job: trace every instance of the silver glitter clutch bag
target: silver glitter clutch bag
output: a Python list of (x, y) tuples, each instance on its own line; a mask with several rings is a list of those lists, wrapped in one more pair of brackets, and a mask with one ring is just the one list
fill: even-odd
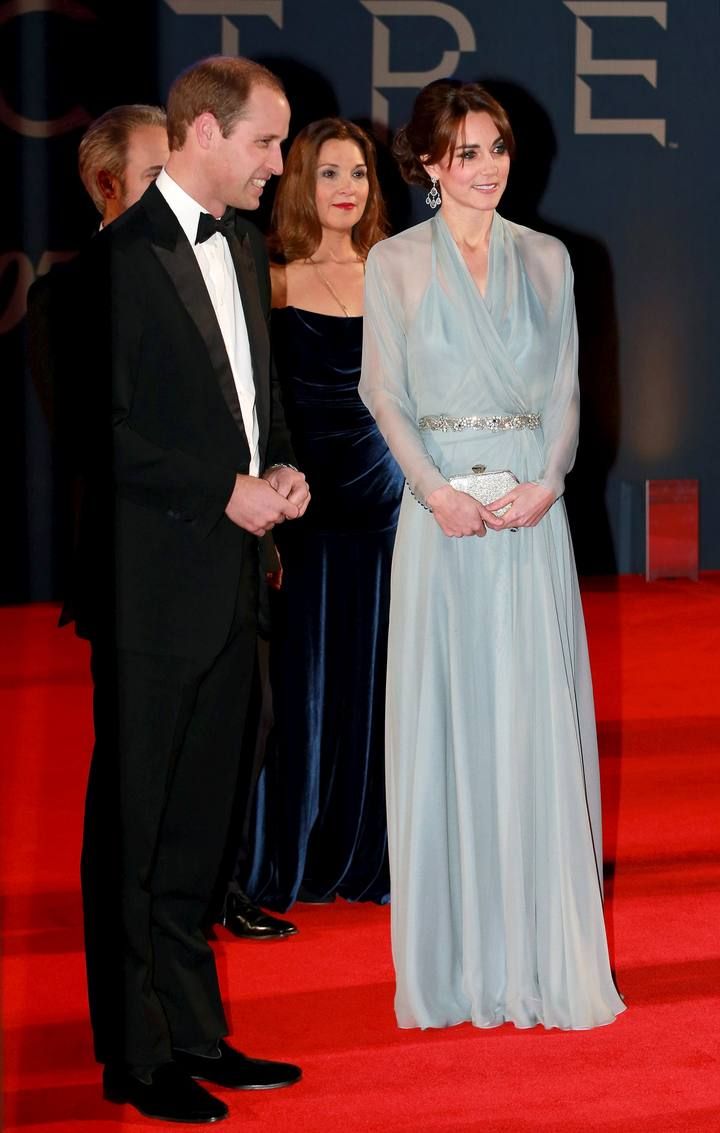
[[(483, 464), (473, 465), (471, 472), (467, 474), (451, 476), (448, 481), (456, 490), (465, 492), (484, 505), (500, 498), (513, 488), (518, 485), (518, 480), (510, 470), (488, 472)], [(493, 512), (499, 518), (509, 510), (510, 504)]]

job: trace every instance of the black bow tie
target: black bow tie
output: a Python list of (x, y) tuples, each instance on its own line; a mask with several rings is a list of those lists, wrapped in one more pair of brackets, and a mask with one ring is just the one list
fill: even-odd
[(202, 212), (199, 217), (197, 233), (195, 243), (202, 243), (217, 233), (227, 238), (235, 232), (235, 210), (229, 207), (220, 219), (215, 218), (207, 212)]

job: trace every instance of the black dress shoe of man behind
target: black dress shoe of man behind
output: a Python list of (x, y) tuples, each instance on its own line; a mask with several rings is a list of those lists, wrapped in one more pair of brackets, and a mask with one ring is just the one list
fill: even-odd
[(173, 1057), (177, 1066), (193, 1079), (199, 1079), (230, 1089), (258, 1090), (279, 1088), (291, 1085), (299, 1081), (302, 1076), (301, 1068), (289, 1063), (249, 1058), (232, 1048), (223, 1040), (219, 1040), (214, 1053), (200, 1054), (178, 1049), (173, 1049)]
[(174, 1062), (157, 1067), (147, 1075), (147, 1081), (137, 1077), (125, 1068), (109, 1064), (103, 1068), (103, 1089), (105, 1100), (120, 1104), (131, 1104), (144, 1116), (171, 1122), (194, 1124), (206, 1124), (218, 1122), (228, 1116), (229, 1111), (227, 1106), (194, 1081), (192, 1076)]
[(297, 933), (297, 927), (289, 921), (269, 915), (253, 903), (242, 891), (231, 891), (227, 893), (224, 906), (220, 918), (220, 923), (235, 936), (241, 938), (261, 940), (282, 939)]

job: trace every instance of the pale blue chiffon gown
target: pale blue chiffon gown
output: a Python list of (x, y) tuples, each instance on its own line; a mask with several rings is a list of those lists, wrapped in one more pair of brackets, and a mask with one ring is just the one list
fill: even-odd
[[(441, 215), (376, 246), (368, 258), (363, 373), (359, 389), (407, 478), (392, 568), (386, 747), (393, 952), (397, 980), (396, 1015), (401, 1027), (442, 1027), (468, 1020), (480, 1028), (503, 1024), (581, 1029), (609, 1023), (625, 1008), (611, 976), (603, 917), (599, 774), (592, 691), (582, 611), (562, 492), (576, 449), (578, 417), (577, 351), (572, 272), (561, 242), (493, 215), (487, 291), (482, 298)], [(558, 499), (537, 527), (457, 539), (446, 537), (422, 502), (449, 477), (479, 463), (550, 487)], [(419, 429), (424, 416), (511, 418), (539, 413), (542, 427)]]

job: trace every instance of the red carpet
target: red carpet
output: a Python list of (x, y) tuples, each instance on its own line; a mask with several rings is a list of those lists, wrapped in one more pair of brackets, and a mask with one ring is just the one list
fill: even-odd
[[(233, 1113), (222, 1129), (269, 1133), (372, 1133), (548, 1130), (554, 1133), (720, 1131), (720, 690), (720, 575), (707, 575), (698, 585), (683, 581), (646, 584), (635, 577), (584, 586), (600, 726), (608, 867), (608, 920), (618, 979), (630, 1009), (611, 1027), (580, 1033), (455, 1028), (444, 1032), (400, 1032), (394, 1027), (387, 909), (343, 904), (294, 910), (299, 937), (279, 943), (240, 942), (220, 932), (217, 953), (237, 1044), (251, 1053), (299, 1060), (305, 1080), (292, 1090), (225, 1096)], [(0, 813), (3, 971), (2, 975), (4, 1129), (26, 1133), (104, 1133), (125, 1126), (141, 1131), (162, 1127), (102, 1101), (86, 1023), (77, 871), (81, 809), (91, 736), (85, 648), (67, 631), (54, 630), (55, 608), (0, 609), (0, 710), (3, 750)]]

